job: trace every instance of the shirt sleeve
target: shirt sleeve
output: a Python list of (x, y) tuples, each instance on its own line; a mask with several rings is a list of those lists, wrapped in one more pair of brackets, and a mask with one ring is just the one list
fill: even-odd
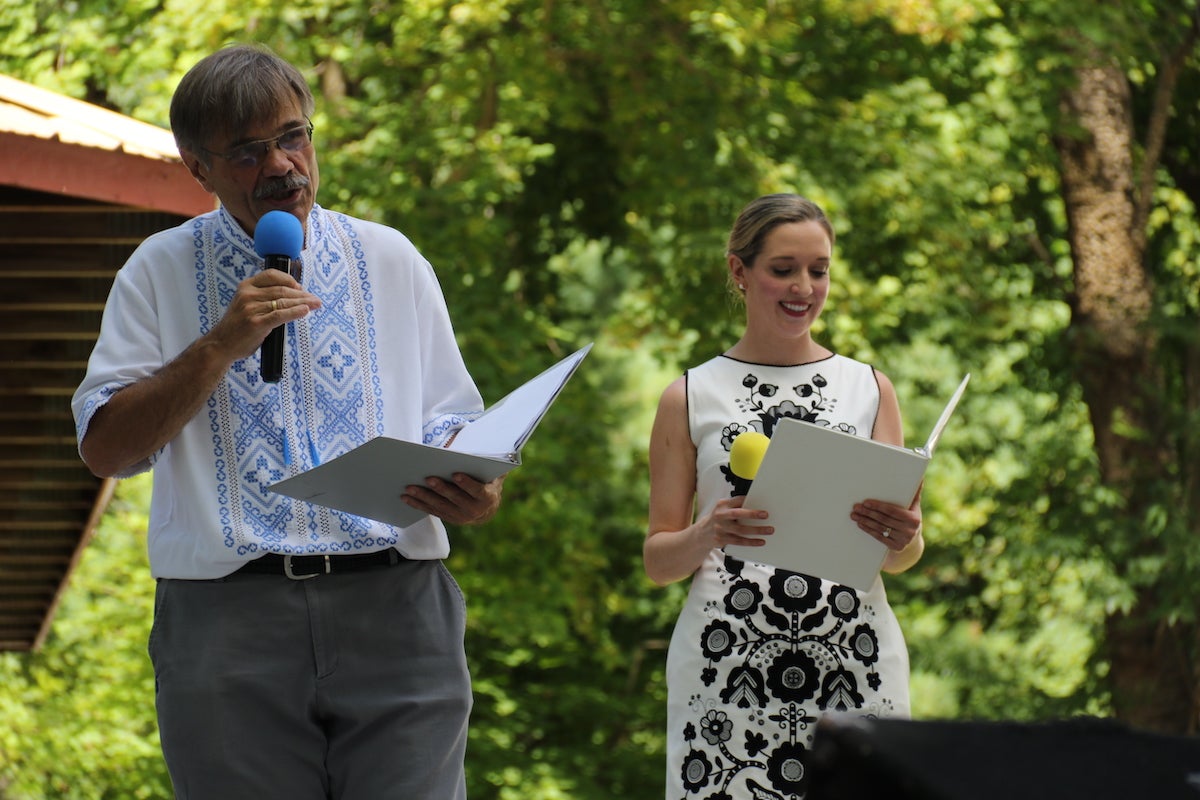
[(445, 445), (456, 431), (482, 414), (484, 401), (468, 371), (456, 340), (450, 315), (439, 283), (431, 265), (422, 258), (416, 280), (416, 308), (421, 320), (422, 385), (425, 391), (422, 403), (423, 424), (422, 433), (423, 443), (435, 446)]
[[(89, 359), (85, 377), (73, 396), (72, 409), (76, 426), (77, 444), (81, 447), (93, 417), (119, 390), (157, 371), (164, 363), (158, 327), (158, 311), (152, 286), (141, 268), (150, 245), (144, 243), (117, 274), (104, 309), (99, 337)], [(151, 469), (161, 451), (119, 473), (116, 477), (125, 478)]]

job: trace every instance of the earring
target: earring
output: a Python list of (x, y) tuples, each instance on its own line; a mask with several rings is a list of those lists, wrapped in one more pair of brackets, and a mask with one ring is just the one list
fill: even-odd
[(739, 290), (744, 292), (745, 290), (745, 285), (740, 283), (737, 285)]

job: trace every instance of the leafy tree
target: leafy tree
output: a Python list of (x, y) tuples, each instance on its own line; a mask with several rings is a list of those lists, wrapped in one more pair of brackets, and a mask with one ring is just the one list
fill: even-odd
[[(724, 291), (723, 237), (741, 205), (764, 191), (797, 190), (824, 204), (838, 229), (833, 290), (820, 335), (838, 351), (880, 365), (898, 386), (910, 439), (921, 441), (963, 371), (973, 372), (972, 387), (927, 476), (924, 504), (930, 549), (918, 568), (887, 582), (910, 644), (917, 716), (1027, 719), (1095, 712), (1170, 731), (1195, 730), (1195, 548), (1196, 314), (1197, 71), (1194, 2), (814, 0), (795, 2), (648, 0), (371, 3), (325, 0), (288, 8), (269, 4), (33, 3), (0, 2), (0, 70), (164, 125), (171, 87), (192, 62), (227, 40), (256, 38), (308, 70), (316, 92), (323, 204), (393, 224), (410, 235), (438, 268), (470, 367), (489, 402), (588, 340), (598, 344), (525, 450), (525, 464), (509, 478), (503, 511), (488, 527), (453, 531), (451, 564), (469, 599), (468, 645), (477, 697), (467, 762), (471, 796), (506, 798), (652, 796), (661, 789), (664, 645), (687, 586), (653, 589), (640, 573), (646, 497), (645, 445), (657, 394), (679, 370), (729, 346), (741, 316)], [(11, 711), (23, 735), (4, 737), (9, 795), (101, 796), (123, 778), (62, 755), (61, 699), (33, 688), (48, 680), (95, 681), (57, 642), (127, 614), (149, 624), (145, 597), (91, 617), (87, 592), (65, 604), (44, 653), (1, 660), (0, 710)], [(148, 758), (129, 771), (162, 793), (143, 656), (111, 660)], [(100, 741), (123, 741), (116, 727), (79, 724)], [(122, 582), (123, 590), (150, 583), (143, 572)], [(101, 531), (90, 552), (119, 534)]]
[(146, 648), (152, 614), (154, 583), (149, 577), (144, 535), (150, 482), (139, 479), (122, 483), (73, 574), (44, 648), (32, 654), (0, 653), (0, 719), (0, 798), (60, 798), (67, 800), (170, 797), (170, 786), (160, 755), (153, 704), (154, 680)]
[(1096, 531), (1133, 598), (1107, 616), (1105, 643), (1115, 710), (1125, 720), (1160, 730), (1194, 733), (1200, 728), (1200, 628), (1197, 624), (1194, 588), (1200, 565), (1193, 546), (1200, 521), (1200, 489), (1195, 472), (1200, 414), (1196, 375), (1200, 360), (1200, 306), (1194, 264), (1176, 248), (1195, 237), (1195, 197), (1176, 187), (1173, 175), (1162, 170), (1164, 146), (1185, 69), (1195, 71), (1200, 53), (1200, 7), (1192, 2), (1100, 4), (1099, 11), (1112, 25), (1070, 41), (1072, 80), (1058, 95), (1063, 121), (1055, 136), (1073, 265), (1072, 342), (1076, 376), (1089, 409), (1102, 481), (1112, 490), (1117, 511), (1113, 524)]

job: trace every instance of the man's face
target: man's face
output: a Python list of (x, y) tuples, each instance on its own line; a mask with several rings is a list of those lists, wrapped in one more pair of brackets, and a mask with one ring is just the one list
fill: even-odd
[(283, 210), (293, 214), (305, 225), (314, 204), (319, 181), (319, 175), (315, 150), (308, 133), (310, 123), (304, 116), (298, 102), (282, 106), (276, 117), (262, 120), (246, 130), (219, 134), (216, 141), (207, 142), (201, 154), (182, 151), (183, 160), (193, 175), (207, 191), (214, 193), (247, 233), (252, 235), (260, 217), (268, 211)]

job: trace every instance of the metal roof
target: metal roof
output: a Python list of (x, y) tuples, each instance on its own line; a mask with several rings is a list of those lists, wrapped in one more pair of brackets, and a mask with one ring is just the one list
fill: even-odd
[(4, 132), (103, 150), (118, 150), (128, 154), (166, 162), (180, 163), (173, 135), (167, 130), (82, 101), (55, 93), (5, 75), (0, 75), (0, 116)]
[(69, 401), (85, 370), (112, 277), (145, 236), (215, 207), (215, 202), (181, 165), (171, 132), (0, 74), (0, 281), (6, 289), (0, 295), (0, 650), (26, 650), (38, 647), (48, 632), (59, 597), (111, 495), (114, 482), (93, 477), (78, 457)]

